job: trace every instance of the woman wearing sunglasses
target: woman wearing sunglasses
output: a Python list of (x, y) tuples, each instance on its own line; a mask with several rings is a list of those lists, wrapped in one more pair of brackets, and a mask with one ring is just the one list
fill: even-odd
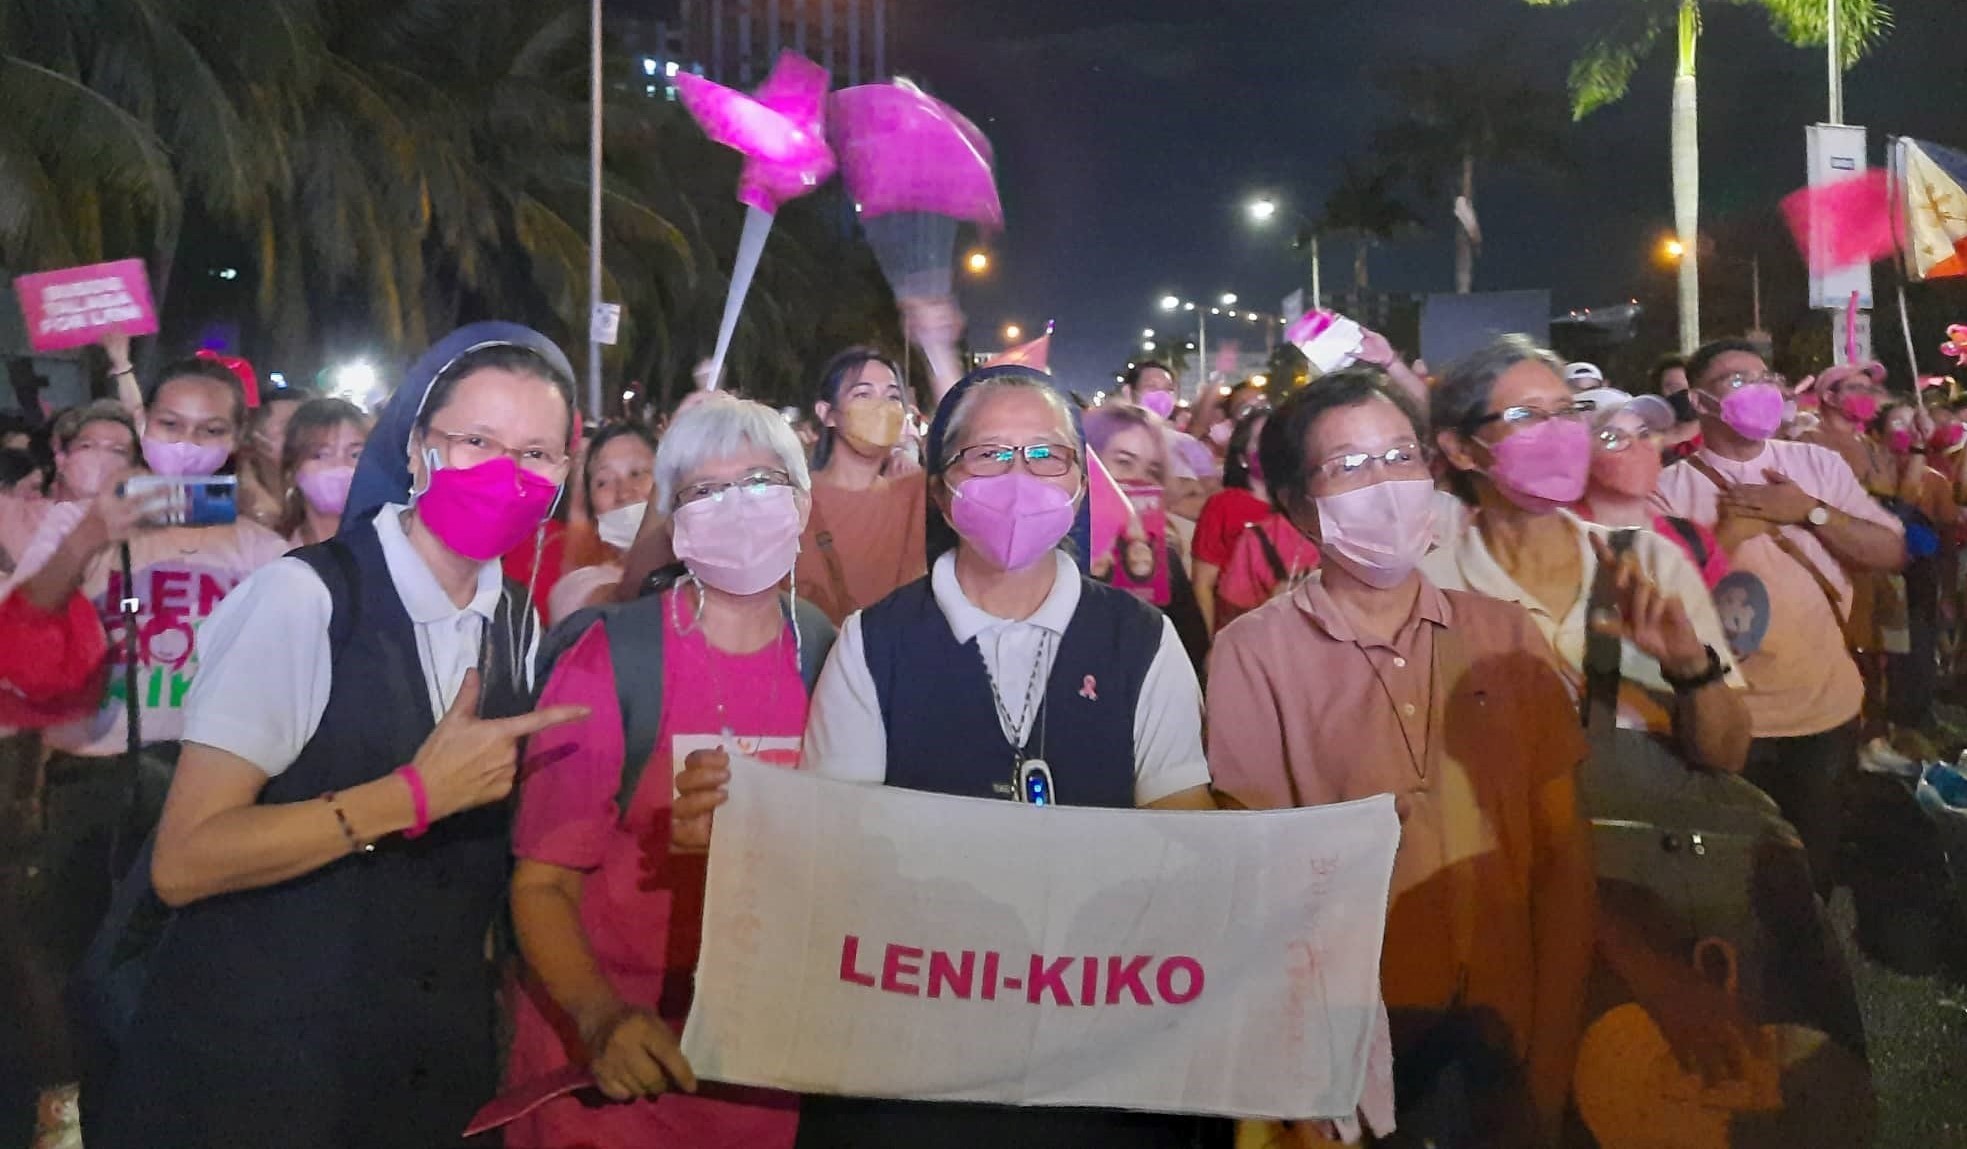
[[(1452, 468), (1457, 491), (1473, 509), (1468, 523), (1423, 564), (1437, 584), (1519, 603), (1526, 607), (1572, 677), (1582, 679), (1589, 598), (1600, 561), (1610, 561), (1610, 529), (1583, 521), (1569, 510), (1584, 497), (1593, 465), (1592, 401), (1575, 396), (1563, 381), (1557, 357), (1518, 335), (1498, 340), (1454, 365), (1431, 396), (1436, 442)], [(1619, 577), (1624, 632), (1622, 721), (1673, 736), (1690, 762), (1712, 769), (1740, 772), (1749, 743), (1748, 713), (1738, 691), (1743, 685), (1704, 579), (1677, 546), (1644, 529), (1634, 534)]]
[[(1072, 407), (1042, 378), (1016, 366), (973, 373), (942, 401), (929, 437), (928, 576), (848, 618), (815, 693), (801, 767), (838, 779), (968, 797), (1080, 806), (1214, 809), (1202, 750), (1198, 682), (1171, 624), (1140, 599), (1089, 579), (1061, 546), (1084, 513), (1086, 456)], [(867, 1148), (999, 1144), (1020, 1149), (1191, 1146), (1206, 1122), (1186, 1116), (808, 1096), (801, 1111), (799, 1146)], [(722, 771), (685, 779), (678, 810), (705, 813), (721, 801)]]

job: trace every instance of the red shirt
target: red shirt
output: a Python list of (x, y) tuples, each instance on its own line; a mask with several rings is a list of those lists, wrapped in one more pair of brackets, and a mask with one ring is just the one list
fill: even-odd
[(1271, 513), (1270, 505), (1247, 490), (1235, 488), (1225, 488), (1207, 500), (1199, 517), (1193, 538), (1192, 551), (1194, 560), (1222, 567), (1227, 565), (1243, 532), (1252, 524), (1265, 518)]

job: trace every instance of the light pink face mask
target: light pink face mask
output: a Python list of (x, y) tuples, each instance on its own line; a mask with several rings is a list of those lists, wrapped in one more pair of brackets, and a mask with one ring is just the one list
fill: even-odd
[(146, 465), (154, 474), (178, 477), (207, 477), (215, 474), (231, 455), (231, 448), (225, 444), (199, 444), (181, 441), (167, 442), (146, 437), (143, 441), (143, 452)]
[(1577, 503), (1586, 490), (1593, 450), (1590, 430), (1582, 421), (1566, 418), (1550, 418), (1490, 445), (1493, 460), (1488, 475), (1501, 494), (1526, 511), (1541, 513)]
[(709, 586), (735, 596), (753, 595), (776, 586), (795, 566), (802, 530), (795, 488), (787, 486), (768, 486), (753, 494), (734, 488), (719, 498), (703, 499), (678, 507), (673, 517), (674, 551), (696, 577)]
[(317, 513), (339, 515), (345, 509), (356, 468), (349, 465), (331, 466), (304, 468), (295, 475), (295, 482), (308, 504)]
[(980, 551), (994, 566), (1006, 571), (1024, 570), (1049, 555), (1071, 529), (1075, 514), (1074, 496), (1050, 482), (1015, 470), (1001, 475), (970, 478), (952, 490), (951, 523), (956, 532)]
[(1383, 589), (1398, 585), (1417, 567), (1434, 541), (1434, 485), (1430, 480), (1392, 480), (1315, 500), (1319, 518), (1320, 542), (1328, 558), (1370, 586)]
[(1144, 392), (1139, 399), (1140, 405), (1163, 419), (1172, 417), (1177, 401), (1173, 391), (1157, 391)]

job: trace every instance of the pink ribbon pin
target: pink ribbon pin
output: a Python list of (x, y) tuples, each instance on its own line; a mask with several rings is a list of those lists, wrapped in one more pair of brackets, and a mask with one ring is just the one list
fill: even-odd
[(1098, 701), (1095, 676), (1089, 675), (1084, 677), (1082, 686), (1079, 692), (1080, 696), (1090, 701)]

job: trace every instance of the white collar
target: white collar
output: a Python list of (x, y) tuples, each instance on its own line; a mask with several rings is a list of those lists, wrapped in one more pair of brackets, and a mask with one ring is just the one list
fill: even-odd
[(406, 612), (414, 624), (425, 625), (450, 620), (465, 612), (476, 613), (488, 621), (494, 618), (503, 590), (503, 576), (500, 564), (496, 559), (482, 564), (477, 573), (477, 587), (471, 600), (462, 608), (456, 606), (408, 539), (401, 521), (404, 505), (388, 504), (379, 509), (374, 521), (387, 568)]
[[(1516, 583), (1494, 558), (1482, 536), (1479, 513), (1469, 520), (1456, 544), (1455, 560), (1464, 581), (1470, 590), (1488, 597), (1518, 603), (1533, 613), (1548, 615), (1547, 609)], [(1608, 530), (1579, 518), (1569, 510), (1558, 508), (1552, 512), (1567, 521), (1572, 528), (1581, 557), (1581, 570), (1585, 587), (1589, 589), (1596, 567), (1596, 555), (1591, 543), (1591, 536), (1594, 531), (1610, 534)], [(1580, 596), (1580, 605), (1586, 596)]]
[(1031, 625), (1062, 635), (1073, 617), (1081, 594), (1080, 573), (1073, 561), (1062, 552), (1052, 553), (1056, 568), (1055, 580), (1045, 599), (1034, 613), (1024, 620), (1008, 620), (988, 613), (970, 601), (964, 593), (956, 577), (954, 550), (937, 558), (931, 577), (932, 592), (958, 643), (966, 644), (986, 630), (1013, 625)]

